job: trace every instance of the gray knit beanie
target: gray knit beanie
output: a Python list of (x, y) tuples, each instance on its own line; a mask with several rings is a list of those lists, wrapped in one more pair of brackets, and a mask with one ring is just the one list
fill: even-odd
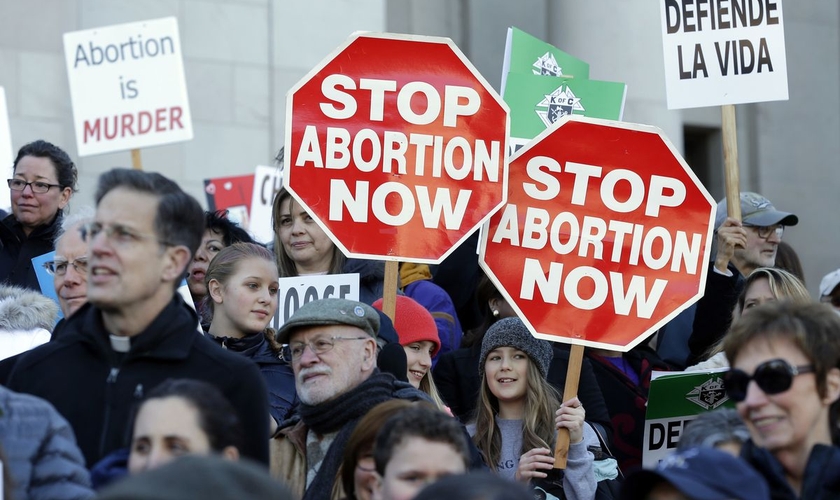
[(535, 363), (543, 377), (547, 377), (550, 363), (553, 357), (553, 350), (550, 342), (535, 338), (520, 319), (515, 317), (508, 317), (500, 320), (491, 325), (485, 334), (482, 342), (479, 371), (480, 375), (484, 373), (484, 368), (487, 355), (493, 350), (500, 347), (512, 347), (523, 351)]

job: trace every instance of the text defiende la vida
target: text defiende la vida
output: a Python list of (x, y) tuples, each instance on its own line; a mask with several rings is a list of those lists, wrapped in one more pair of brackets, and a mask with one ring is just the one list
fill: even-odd
[[(779, 25), (778, 8), (777, 0), (665, 0), (666, 30), (667, 34), (688, 33), (709, 30), (723, 30), (754, 27), (764, 25)], [(704, 21), (709, 24), (704, 26)]]

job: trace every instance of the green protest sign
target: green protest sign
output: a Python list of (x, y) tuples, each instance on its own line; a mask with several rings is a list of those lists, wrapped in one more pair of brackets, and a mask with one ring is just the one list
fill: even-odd
[(582, 60), (568, 54), (550, 44), (543, 41), (517, 28), (508, 28), (502, 74), (501, 93), (504, 94), (506, 86), (506, 80), (510, 74), (527, 74), (547, 76), (560, 76), (573, 77), (581, 80), (589, 78), (589, 64)]
[(685, 425), (696, 418), (699, 414), (723, 407), (734, 407), (734, 403), (727, 396), (724, 389), (722, 375), (726, 368), (721, 370), (701, 372), (654, 372), (651, 382), (646, 415), (643, 455), (643, 464), (645, 468), (653, 467), (661, 460), (675, 450)]
[(510, 144), (514, 151), (538, 135), (562, 117), (571, 114), (618, 121), (622, 119), (627, 87), (624, 83), (541, 76), (529, 74), (512, 73), (508, 75), (507, 84), (503, 97), (511, 109), (511, 133)]

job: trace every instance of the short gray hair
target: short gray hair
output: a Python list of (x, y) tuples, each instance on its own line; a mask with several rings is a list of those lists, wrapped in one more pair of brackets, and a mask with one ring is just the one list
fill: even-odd
[(64, 217), (60, 227), (55, 236), (53, 242), (55, 248), (61, 238), (66, 232), (68, 230), (80, 224), (85, 224), (93, 221), (95, 214), (95, 208), (87, 205), (82, 207), (77, 211), (70, 215)]
[(695, 419), (687, 424), (677, 445), (677, 451), (697, 446), (716, 447), (721, 444), (732, 442), (742, 444), (750, 439), (749, 431), (735, 409), (729, 408), (721, 408), (701, 414)]

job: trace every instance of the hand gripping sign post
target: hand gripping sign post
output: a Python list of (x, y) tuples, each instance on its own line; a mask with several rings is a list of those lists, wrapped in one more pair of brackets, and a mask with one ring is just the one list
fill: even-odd
[[(439, 263), (504, 203), (507, 186), (507, 165), (506, 152), (509, 127), (508, 107), (450, 39), (389, 34), (356, 33), (290, 90), (287, 101), (285, 185), (348, 257), (387, 259), (386, 292), (395, 289), (397, 260)], [(385, 297), (384, 311), (393, 318), (393, 297)]]
[[(508, 203), (483, 226), (479, 258), (481, 266), (536, 338), (573, 344), (563, 399), (568, 400), (576, 395), (583, 345), (626, 352), (703, 295), (715, 207), (714, 201), (659, 128), (580, 117), (568, 116), (541, 134), (511, 158)], [(565, 465), (565, 452), (556, 457)], [(569, 437), (565, 432), (566, 451)], [(558, 436), (558, 450), (563, 446)]]
[(730, 217), (740, 219), (739, 182), (735, 104), (788, 99), (784, 30), (781, 0), (660, 0), (668, 109), (676, 109), (718, 105), (722, 105), (722, 124), (727, 206)]
[(141, 169), (139, 148), (190, 140), (193, 136), (178, 30), (177, 19), (173, 17), (111, 26), (64, 34), (64, 47), (74, 118), (78, 155), (85, 156), (131, 149), (133, 168)]

